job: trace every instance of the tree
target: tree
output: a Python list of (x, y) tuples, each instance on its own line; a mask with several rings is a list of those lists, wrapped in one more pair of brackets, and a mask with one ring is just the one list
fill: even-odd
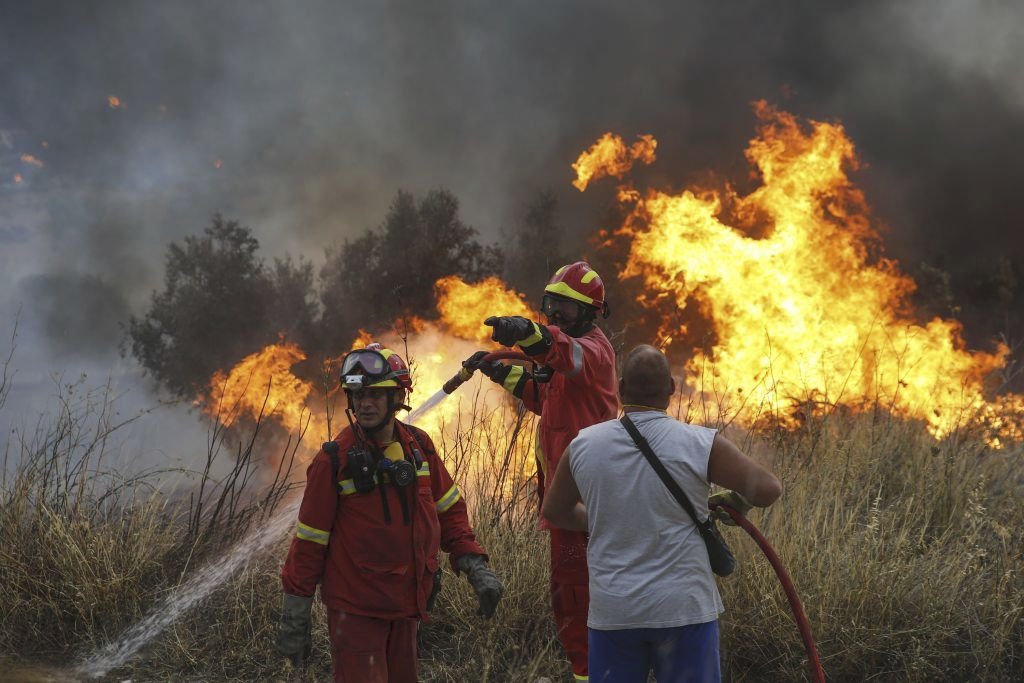
[(477, 231), (463, 222), (458, 215), (458, 199), (447, 189), (432, 190), (419, 202), (408, 192), (398, 191), (380, 228), (328, 252), (321, 274), (321, 301), (324, 313), (322, 323), (323, 330), (336, 335), (338, 330), (348, 330), (353, 336), (358, 328), (380, 329), (404, 314), (410, 314), (429, 319), (435, 317), (434, 283), (444, 276), (455, 275), (471, 282), (501, 271), (503, 253), (497, 246), (482, 246), (476, 239)]
[(375, 295), (374, 286), (377, 281), (376, 271), (381, 239), (379, 233), (368, 231), (354, 241), (346, 240), (340, 247), (330, 248), (326, 251), (325, 263), (320, 271), (320, 296), (322, 313), (319, 326), (321, 331), (316, 352), (322, 357), (329, 357), (345, 350), (338, 347), (348, 343), (360, 327), (373, 327), (385, 318), (378, 309), (379, 297)]
[(215, 370), (230, 368), (245, 356), (276, 340), (282, 334), (311, 335), (316, 314), (311, 263), (300, 260), (297, 265), (289, 257), (276, 261), (273, 270), (267, 268), (257, 254), (259, 243), (250, 229), (216, 214), (201, 236), (187, 236), (182, 244), (172, 243), (167, 250), (163, 290), (153, 292), (149, 309), (141, 318), (130, 316), (127, 341), (133, 354), (147, 371), (175, 396), (192, 399), (204, 388)]
[(314, 344), (314, 337), (317, 333), (317, 323), (319, 316), (318, 303), (315, 292), (315, 281), (312, 262), (301, 257), (295, 262), (287, 253), (283, 259), (274, 258), (274, 265), (270, 273), (272, 293), (267, 310), (267, 323), (271, 328), (269, 332), (296, 342), (300, 347), (307, 348)]
[(569, 262), (562, 252), (561, 238), (563, 229), (558, 220), (558, 203), (554, 192), (549, 188), (537, 193), (526, 207), (523, 220), (517, 230), (511, 251), (506, 262), (505, 280), (517, 290), (527, 295), (528, 300), (538, 302), (542, 295), (545, 284), (557, 268)]

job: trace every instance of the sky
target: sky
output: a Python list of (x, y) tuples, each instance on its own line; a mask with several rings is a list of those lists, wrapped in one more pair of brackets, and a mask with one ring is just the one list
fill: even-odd
[[(216, 211), (253, 228), (264, 256), (305, 255), (319, 266), (325, 248), (379, 225), (399, 187), (417, 193), (447, 187), (461, 200), (463, 219), (478, 229), (484, 242), (499, 241), (538, 190), (554, 189), (570, 233), (584, 236), (600, 227), (611, 186), (581, 195), (571, 186), (571, 161), (605, 131), (657, 137), (659, 161), (650, 181), (677, 190), (707, 172), (741, 180), (750, 174), (742, 152), (756, 125), (750, 102), (761, 99), (807, 119), (842, 122), (864, 162), (855, 177), (875, 211), (888, 253), (909, 265), (923, 260), (960, 273), (985, 268), (1000, 257), (1024, 261), (1022, 173), (1024, 142), (1024, 5), (1010, 1), (734, 2), (406, 2), (52, 2), (4, 3), (0, 29), (0, 348), (7, 349), (17, 320), (14, 393), (5, 410), (22, 421), (53, 405), (54, 387), (85, 372), (91, 382), (115, 381), (126, 410), (155, 405), (157, 399), (133, 360), (118, 354), (126, 318), (141, 313), (162, 279), (166, 245), (202, 230)], [(181, 407), (162, 409), (142, 432), (151, 443), (177, 438), (204, 449), (205, 430)]]

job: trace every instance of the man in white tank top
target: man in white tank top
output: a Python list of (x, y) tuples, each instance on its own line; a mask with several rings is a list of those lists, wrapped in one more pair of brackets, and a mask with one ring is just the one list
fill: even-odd
[[(710, 566), (705, 545), (692, 519), (673, 496), (618, 420), (611, 420), (581, 430), (561, 458), (541, 511), (550, 522), (565, 529), (587, 531), (590, 535), (587, 558), (590, 569), (589, 646), (589, 675), (593, 683), (645, 683), (652, 668), (659, 683), (720, 681), (717, 617), (724, 610)], [(706, 517), (711, 483), (732, 489), (716, 498), (745, 513), (752, 506), (769, 506), (782, 494), (779, 480), (715, 430), (679, 422), (665, 413), (676, 387), (666, 357), (654, 347), (643, 345), (633, 349), (624, 362), (619, 387), (623, 408), (701, 517)]]

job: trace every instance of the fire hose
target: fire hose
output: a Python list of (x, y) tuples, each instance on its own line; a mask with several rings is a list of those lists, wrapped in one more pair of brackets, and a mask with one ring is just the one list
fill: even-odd
[[(489, 353), (481, 358), (478, 363), (487, 363), (498, 360), (519, 360), (529, 362), (536, 365), (536, 361), (522, 352), (508, 350), (504, 351), (497, 351)], [(474, 370), (469, 368), (463, 367), (459, 372), (443, 384), (442, 389), (445, 394), (451, 394), (472, 377)]]
[[(726, 505), (717, 505), (729, 515), (736, 524), (743, 528), (754, 540), (767, 558), (782, 586), (792, 611), (806, 651), (812, 678), (815, 683), (824, 683), (825, 677), (811, 632), (810, 626), (792, 581), (775, 551), (758, 529), (738, 511)], [(535, 362), (532, 358), (518, 351), (496, 351), (483, 356), (479, 362), (484, 363), (505, 359)], [(446, 394), (451, 394), (472, 377), (474, 370), (464, 367), (444, 384), (442, 390)]]
[(713, 507), (719, 507), (726, 512), (735, 523), (743, 528), (754, 540), (760, 548), (772, 566), (783, 588), (798, 627), (808, 659), (812, 680), (818, 683), (824, 683), (825, 677), (811, 632), (810, 626), (792, 581), (775, 551), (758, 529), (738, 511), (726, 505), (719, 504)]

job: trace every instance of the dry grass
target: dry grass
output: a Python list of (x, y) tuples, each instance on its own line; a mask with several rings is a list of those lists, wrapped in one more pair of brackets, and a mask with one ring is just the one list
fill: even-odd
[[(1024, 486), (1020, 450), (992, 451), (967, 430), (937, 442), (918, 425), (880, 415), (810, 417), (799, 430), (733, 435), (752, 450), (769, 454), (787, 489), (779, 504), (751, 516), (782, 557), (801, 595), (830, 681), (999, 681), (1024, 679), (1024, 580), (1021, 573)], [(105, 400), (95, 396), (87, 401), (68, 401), (66, 410), (20, 443), (11, 443), (0, 497), (0, 649), (10, 679), (55, 680), (69, 666), (134, 623), (208, 559), (217, 557), (249, 528), (262, 523), (286, 491), (281, 476), (259, 486), (241, 470), (218, 482), (206, 477), (201, 509), (196, 497), (161, 494), (155, 488), (163, 473), (126, 481), (101, 467), (104, 440), (115, 426), (97, 419)], [(532, 418), (515, 427), (495, 429), (482, 407), (469, 411), (442, 444), (450, 467), (472, 492), (471, 509), (476, 529), (508, 591), (494, 620), (480, 620), (466, 580), (447, 572), (435, 619), (422, 629), (422, 679), (436, 682), (569, 680), (549, 616), (547, 537), (537, 529), (532, 487), (518, 473), (531, 474)], [(294, 672), (271, 650), (281, 593), (278, 572), (286, 547), (284, 539), (272, 551), (256, 558), (106, 680), (161, 681), (324, 680), (330, 668), (322, 609), (316, 607), (315, 656), (306, 672)], [(737, 529), (725, 532), (742, 564), (736, 575), (720, 582), (727, 610), (722, 619), (724, 671), (734, 681), (808, 680), (802, 647), (778, 581), (754, 544)], [(253, 461), (250, 440), (236, 436), (232, 459)]]

